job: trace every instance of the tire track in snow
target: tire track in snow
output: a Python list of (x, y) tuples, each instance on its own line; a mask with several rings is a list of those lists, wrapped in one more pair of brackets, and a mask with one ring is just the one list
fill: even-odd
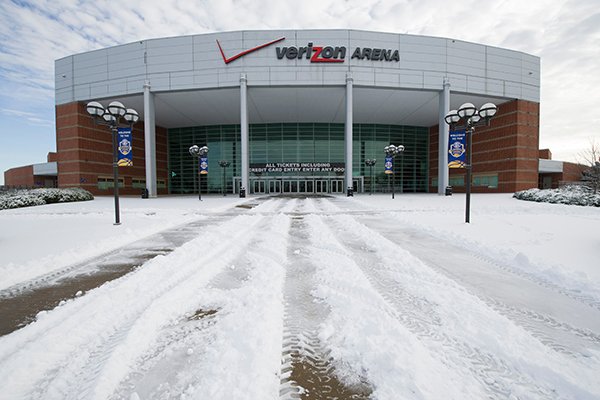
[[(499, 313), (509, 318), (530, 332), (543, 343), (554, 350), (575, 357), (589, 358), (589, 348), (594, 347), (600, 351), (600, 335), (589, 327), (599, 326), (592, 321), (600, 321), (600, 314), (593, 309), (570, 296), (562, 297), (558, 292), (504, 269), (497, 268), (498, 264), (493, 263), (490, 259), (461, 249), (457, 249), (445, 241), (417, 232), (410, 228), (394, 225), (394, 229), (382, 228), (380, 222), (369, 217), (358, 218), (364, 224), (396, 244), (408, 250), (434, 270), (450, 278), (461, 285), (470, 287), (469, 291)], [(504, 291), (494, 287), (505, 288), (507, 293), (515, 292), (520, 288), (521, 292), (530, 294), (528, 298), (529, 303), (523, 301), (519, 295), (515, 298), (502, 294), (501, 298), (493, 298)], [(543, 311), (547, 308), (545, 299), (551, 299), (555, 304), (555, 317)], [(483, 276), (489, 281), (496, 282), (494, 286), (482, 285)], [(571, 315), (578, 315), (577, 320), (573, 319)], [(584, 324), (578, 327), (573, 324), (577, 323)], [(448, 258), (448, 254), (453, 254), (452, 258)], [(571, 322), (560, 319), (568, 318)]]
[[(177, 290), (178, 285), (184, 282), (189, 276), (185, 276), (172, 283), (151, 299), (146, 299), (143, 306), (135, 308), (126, 314), (125, 324), (120, 326), (99, 345), (90, 352), (85, 363), (75, 370), (68, 365), (58, 379), (68, 382), (65, 386), (72, 390), (74, 387), (77, 392), (77, 399), (86, 399), (93, 398), (94, 390), (100, 374), (106, 366), (107, 362), (113, 355), (117, 346), (121, 345), (135, 323), (141, 318), (145, 311), (161, 298), (166, 295), (171, 291)], [(226, 250), (223, 246), (214, 253), (219, 254)], [(233, 238), (242, 240), (241, 235)]]
[[(234, 211), (229, 211), (177, 226), (149, 236), (122, 247), (83, 261), (15, 285), (0, 291), (0, 335), (9, 333), (26, 325), (34, 320), (37, 313), (54, 308), (63, 301), (74, 298), (78, 292), (87, 291), (127, 274), (155, 257), (167, 254), (197, 236), (210, 225), (217, 223), (224, 223), (243, 213), (256, 213), (257, 210), (250, 210), (236, 207)], [(258, 203), (249, 203), (248, 208), (254, 208)]]
[(493, 258), (479, 253), (473, 253), (473, 256), (478, 258), (490, 264), (503, 271), (528, 280), (540, 286), (554, 291), (559, 294), (563, 295), (597, 310), (600, 311), (600, 299), (595, 298), (581, 293), (579, 291), (560, 286), (552, 282), (545, 279), (541, 276), (532, 273), (528, 273), (518, 268), (512, 267)]
[[(546, 314), (537, 312), (526, 308), (519, 308), (511, 306), (490, 297), (477, 294), (479, 298), (502, 315), (504, 315), (529, 331), (545, 345), (560, 353), (566, 354), (575, 358), (586, 358), (590, 356), (589, 352), (585, 347), (590, 346), (600, 350), (600, 335), (587, 329), (579, 328), (558, 320)], [(573, 337), (583, 339), (574, 344)]]
[[(111, 399), (128, 399), (135, 394), (144, 399), (161, 399), (192, 395), (200, 384), (199, 372), (206, 362), (207, 352), (216, 342), (221, 341), (219, 329), (222, 318), (234, 312), (246, 313), (251, 311), (227, 309), (225, 299), (247, 296), (239, 290), (249, 285), (261, 285), (252, 280), (260, 279), (255, 276), (256, 269), (264, 268), (267, 263), (281, 265), (280, 254), (273, 248), (274, 244), (258, 234), (251, 235), (251, 240), (225, 268), (211, 279), (204, 290), (197, 312), (188, 312), (163, 328), (157, 335), (156, 344), (143, 354), (137, 362), (135, 370), (121, 384)], [(267, 217), (252, 230), (258, 232), (268, 232), (276, 230), (281, 221), (274, 219), (276, 215), (284, 213), (293, 207), (293, 202), (278, 200), (276, 208), (270, 212), (262, 214)], [(214, 364), (205, 368), (219, 369)], [(271, 306), (267, 304), (263, 305), (265, 309)], [(223, 386), (223, 392), (227, 392), (227, 388)], [(231, 365), (229, 370), (236, 370)], [(278, 288), (268, 288), (274, 291)]]
[[(435, 304), (414, 293), (410, 293), (399, 277), (397, 268), (392, 261), (381, 258), (380, 252), (374, 249), (359, 236), (353, 233), (360, 232), (361, 236), (380, 236), (348, 216), (327, 217), (327, 225), (330, 229), (331, 234), (343, 247), (360, 268), (370, 283), (393, 308), (395, 317), (414, 334), (431, 347), (437, 347), (441, 345), (444, 350), (443, 356), (450, 367), (458, 367), (462, 371), (470, 371), (485, 389), (490, 398), (508, 398), (516, 393), (528, 393), (529, 397), (550, 399), (559, 397), (552, 388), (544, 387), (521, 371), (515, 369), (507, 361), (483, 349), (472, 345), (462, 338), (453, 336), (445, 331), (444, 327), (440, 325), (440, 318), (437, 313)], [(515, 386), (519, 387), (515, 392)], [(344, 223), (340, 224), (342, 218)]]
[[(302, 208), (292, 214), (292, 220), (290, 228), (290, 239), (284, 289), (285, 306), (280, 395), (281, 400), (296, 399), (368, 399), (372, 390), (364, 383), (350, 387), (340, 381), (335, 372), (330, 353), (325, 344), (321, 342), (318, 336), (320, 325), (328, 313), (326, 305), (316, 301), (312, 293), (315, 289), (314, 275), (317, 261), (310, 254), (310, 237), (303, 216)], [(305, 206), (310, 201), (305, 200)]]
[[(455, 267), (462, 265), (478, 265), (477, 269), (470, 268), (471, 271), (481, 270), (496, 271), (495, 275), (502, 280), (510, 279), (512, 283), (531, 283), (535, 285), (522, 290), (526, 292), (537, 290), (535, 286), (553, 291), (538, 295), (539, 298), (550, 298), (559, 299), (563, 296), (581, 303), (584, 308), (573, 309), (578, 304), (567, 301), (572, 312), (562, 312), (562, 317), (571, 314), (580, 316), (576, 322), (585, 322), (586, 327), (574, 325), (574, 321), (568, 322), (555, 315), (540, 311), (545, 304), (523, 305), (512, 305), (488, 295), (478, 287), (471, 286), (472, 292), (488, 305), (526, 329), (543, 343), (554, 350), (575, 357), (586, 358), (590, 356), (589, 348), (593, 347), (600, 350), (600, 332), (590, 328), (594, 326), (590, 321), (600, 320), (600, 314), (594, 312), (599, 303), (591, 298), (560, 287), (537, 276), (508, 266), (489, 256), (461, 248), (457, 248), (455, 243), (449, 243), (446, 238), (433, 237), (414, 228), (405, 226), (403, 221), (397, 217), (397, 212), (388, 213), (381, 216), (391, 215), (394, 223), (387, 221), (383, 227), (380, 219), (373, 218), (369, 213), (358, 216), (358, 220), (383, 236), (405, 248), (425, 262), (428, 266), (458, 282), (462, 285), (468, 284)], [(331, 214), (342, 215), (345, 213), (331, 203), (327, 208)], [(444, 255), (456, 252), (465, 260), (447, 260)], [(344, 206), (356, 207), (356, 203), (345, 202)], [(349, 214), (357, 214), (353, 208)], [(498, 275), (505, 272), (505, 276)]]
[[(469, 252), (472, 256), (481, 260), (500, 270), (530, 281), (540, 286), (554, 291), (559, 294), (563, 295), (580, 302), (596, 310), (600, 310), (600, 299), (580, 292), (579, 290), (561, 286), (549, 280), (538, 274), (530, 273), (523, 269), (509, 265), (510, 261), (504, 261), (489, 255), (483, 254), (481, 251), (477, 252), (472, 251), (465, 242), (461, 246), (463, 251)], [(408, 224), (400, 215), (413, 211), (409, 209), (397, 210), (387, 210), (375, 211), (371, 210), (361, 211), (363, 207), (359, 208), (357, 202), (345, 202), (344, 207), (352, 207), (352, 209), (339, 210), (339, 208), (331, 211), (342, 214), (354, 214), (362, 216), (371, 215), (380, 215), (395, 221), (389, 225)], [(446, 241), (447, 237), (436, 236), (436, 240)], [(524, 261), (529, 262), (526, 258)], [(339, 201), (335, 198), (334, 201)]]
[(261, 213), (261, 206), (266, 203), (249, 202), (236, 206), (231, 210), (206, 215), (193, 221), (178, 225), (137, 240), (122, 247), (111, 250), (82, 261), (0, 290), (0, 300), (17, 296), (35, 290), (36, 288), (59, 284), (61, 280), (74, 278), (80, 275), (88, 275), (102, 269), (104, 265), (111, 265), (119, 263), (128, 263), (134, 266), (140, 265), (144, 262), (159, 255), (166, 255), (200, 234), (202, 230), (217, 223), (222, 224), (240, 215)]
[[(93, 394), (102, 399), (95, 391), (100, 381), (115, 380), (114, 373), (107, 365), (118, 366), (121, 358), (119, 353), (135, 354), (141, 349), (129, 348), (125, 345), (132, 328), (152, 322), (152, 318), (144, 319), (144, 315), (151, 308), (160, 307), (161, 300), (178, 293), (184, 287), (188, 288), (198, 270), (196, 263), (175, 268), (171, 272), (157, 271), (162, 265), (142, 269), (112, 282), (65, 306), (65, 313), (58, 308), (36, 324), (26, 327), (25, 332), (14, 339), (8, 337), (0, 351), (0, 381), (5, 389), (31, 399), (78, 398), (80, 393), (84, 398), (93, 398)], [(204, 260), (216, 259), (210, 263), (213, 270), (206, 273), (212, 276), (223, 268), (225, 262), (247, 248), (253, 230), (266, 216), (257, 214), (252, 216), (239, 216), (209, 230), (212, 234), (206, 243), (208, 252), (202, 255)], [(11, 365), (18, 365), (18, 359), (22, 357), (33, 358), (30, 354), (69, 340), (63, 337), (64, 326), (69, 326), (81, 336), (73, 338), (74, 344), (66, 348), (58, 346), (60, 350), (46, 355), (44, 361), (31, 370), (30, 381), (26, 383), (16, 381), (10, 377), (17, 371), (11, 371)], [(191, 247), (197, 240), (189, 243), (178, 252), (171, 253), (168, 258), (190, 259), (186, 251), (194, 251)], [(128, 291), (139, 290), (140, 285), (148, 285), (148, 290), (137, 297), (128, 296)], [(83, 324), (88, 326), (82, 333), (80, 328)], [(99, 373), (110, 377), (99, 377)], [(245, 219), (245, 224), (238, 219)], [(231, 246), (231, 241), (237, 245)]]
[[(62, 268), (21, 283), (16, 284), (0, 291), (0, 300), (16, 297), (28, 292), (34, 291), (40, 287), (45, 287), (60, 284), (62, 280), (75, 278), (80, 275), (88, 275), (105, 267), (117, 264), (129, 264), (132, 268), (158, 255), (165, 255), (195, 237), (201, 229), (214, 222), (221, 222), (226, 219), (221, 216), (215, 217), (211, 217), (192, 222), (162, 231), (138, 240), (123, 247), (115, 249), (83, 261)], [(227, 219), (233, 219), (235, 215), (230, 215)]]

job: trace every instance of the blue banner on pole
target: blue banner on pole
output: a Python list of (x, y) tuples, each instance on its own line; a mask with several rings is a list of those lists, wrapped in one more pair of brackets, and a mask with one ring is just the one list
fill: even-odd
[(132, 157), (132, 133), (131, 128), (118, 128), (118, 135), (117, 139), (118, 149), (118, 166), (133, 166)]
[(393, 157), (389, 156), (386, 156), (385, 159), (385, 165), (384, 163), (385, 169), (385, 174), (393, 174)]
[(199, 160), (199, 174), (205, 175), (203, 174), (208, 174), (208, 158), (206, 157), (200, 157)]
[(449, 145), (448, 168), (466, 168), (466, 134), (465, 130), (460, 130), (456, 131), (449, 131)]

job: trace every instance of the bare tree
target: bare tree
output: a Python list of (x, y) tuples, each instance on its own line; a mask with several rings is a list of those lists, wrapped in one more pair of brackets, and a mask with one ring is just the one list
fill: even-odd
[(584, 165), (589, 166), (594, 166), (596, 162), (600, 162), (600, 143), (594, 138), (589, 138), (589, 147), (585, 150), (577, 154), (577, 162)]
[(583, 161), (582, 163), (589, 167), (583, 171), (582, 178), (586, 185), (596, 193), (600, 190), (600, 145), (595, 139), (589, 138), (590, 145), (588, 149), (578, 155)]

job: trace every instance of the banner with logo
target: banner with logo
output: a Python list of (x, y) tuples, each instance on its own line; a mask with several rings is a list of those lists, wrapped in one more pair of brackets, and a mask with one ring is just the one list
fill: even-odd
[(448, 168), (466, 168), (466, 134), (465, 130), (460, 130), (456, 131), (449, 131), (449, 145)]
[(385, 174), (393, 174), (393, 157), (391, 156), (386, 156), (385, 159), (385, 165), (384, 163), (385, 169)]
[(118, 154), (118, 166), (133, 166), (132, 157), (132, 133), (131, 128), (118, 128), (117, 138)]
[(208, 158), (206, 157), (200, 157), (199, 160), (199, 174), (206, 175), (204, 174), (208, 174)]

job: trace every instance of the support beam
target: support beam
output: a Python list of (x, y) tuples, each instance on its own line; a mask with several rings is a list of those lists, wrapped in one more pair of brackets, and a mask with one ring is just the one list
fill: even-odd
[(241, 129), (241, 187), (246, 189), (246, 193), (249, 193), (249, 127), (248, 118), (247, 95), (247, 78), (246, 74), (241, 74), (240, 81), (240, 113), (241, 117), (240, 121)]
[(445, 189), (449, 184), (448, 153), (449, 128), (444, 118), (449, 111), (450, 103), (450, 84), (448, 79), (444, 77), (443, 89), (439, 95), (439, 116), (438, 129), (439, 133), (438, 166), (438, 195), (445, 195)]
[(346, 73), (346, 109), (345, 132), (345, 184), (346, 190), (353, 187), (352, 179), (353, 175), (352, 165), (353, 163), (352, 155), (353, 149), (353, 100), (352, 96), (353, 92), (353, 79), (351, 73)]
[(155, 118), (155, 113), (154, 94), (150, 91), (151, 87), (149, 81), (146, 81), (143, 86), (144, 92), (144, 128), (145, 150), (145, 160), (146, 186), (150, 198), (157, 198), (157, 183), (156, 160), (156, 141)]

